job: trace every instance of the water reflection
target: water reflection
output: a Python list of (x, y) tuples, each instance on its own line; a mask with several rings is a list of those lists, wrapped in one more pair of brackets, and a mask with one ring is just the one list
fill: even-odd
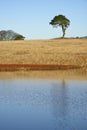
[(61, 115), (65, 115), (67, 110), (67, 88), (65, 82), (65, 80), (60, 81), (62, 82), (57, 82), (52, 84), (51, 94), (52, 96), (52, 103), (54, 115), (58, 117), (58, 115), (63, 114)]
[(82, 130), (87, 130), (87, 100), (87, 81), (77, 81), (57, 80), (0, 80), (0, 130), (6, 129), (10, 130), (17, 129), (28, 130), (26, 129), (35, 130), (75, 130), (73, 129)]
[[(66, 125), (67, 127), (66, 122), (64, 122), (66, 120), (67, 112), (67, 106), (68, 108), (67, 99), (67, 95), (68, 97), (67, 92), (67, 84), (65, 80), (64, 79), (59, 82), (56, 82), (52, 84), (51, 94), (52, 98), (52, 110), (55, 121), (56, 119), (55, 124), (55, 130), (59, 130), (58, 129), (59, 124), (61, 129), (62, 128), (63, 130), (64, 124), (66, 128)], [(63, 123), (62, 121), (63, 120)]]

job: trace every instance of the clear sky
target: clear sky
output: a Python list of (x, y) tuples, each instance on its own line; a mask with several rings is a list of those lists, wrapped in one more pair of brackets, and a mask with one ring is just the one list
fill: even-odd
[(47, 39), (56, 37), (60, 37), (62, 34), (61, 28), (53, 28), (49, 23), (53, 18), (55, 16), (61, 14), (66, 16), (71, 22), (70, 26), (66, 31), (66, 35), (67, 37), (80, 36), (87, 36), (87, 0), (0, 0), (0, 30), (12, 30), (25, 36), (27, 40), (28, 39)]

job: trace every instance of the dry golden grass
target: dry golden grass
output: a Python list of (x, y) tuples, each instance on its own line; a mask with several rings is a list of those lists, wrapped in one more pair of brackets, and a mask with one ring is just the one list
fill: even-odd
[(75, 65), (83, 67), (87, 67), (87, 39), (55, 39), (53, 40), (37, 40), (19, 41), (0, 41), (0, 64), (50, 64), (67, 65)]
[(40, 78), (59, 78), (66, 79), (64, 78), (77, 79), (87, 79), (87, 39), (55, 39), (51, 40), (38, 40), (20, 41), (0, 41), (0, 65), (2, 64), (6, 65), (4, 64), (34, 64), (39, 65), (41, 64), (56, 65), (56, 64), (60, 66), (64, 65), (69, 66), (77, 66), (78, 68), (81, 67), (80, 69), (57, 70), (49, 71), (51, 70), (45, 71), (46, 70), (42, 71), (40, 70), (38, 71), (35, 70), (31, 71), (24, 71), (26, 70), (30, 70), (27, 68), (20, 68), (22, 69), (16, 68), (11, 69), (9, 68), (0, 68), (0, 78), (15, 78), (19, 77)]

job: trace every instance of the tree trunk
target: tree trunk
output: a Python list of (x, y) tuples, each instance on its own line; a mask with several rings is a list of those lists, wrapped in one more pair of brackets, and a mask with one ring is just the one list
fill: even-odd
[(63, 39), (65, 35), (65, 30), (63, 30)]
[(65, 30), (62, 24), (62, 31), (63, 33), (62, 38), (64, 38), (65, 34)]

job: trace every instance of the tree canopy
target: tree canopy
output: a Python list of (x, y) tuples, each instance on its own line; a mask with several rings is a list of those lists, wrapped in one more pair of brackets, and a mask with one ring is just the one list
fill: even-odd
[(63, 15), (58, 15), (54, 17), (49, 24), (50, 24), (54, 27), (58, 27), (58, 26), (62, 28), (63, 36), (62, 36), (64, 39), (66, 29), (67, 29), (70, 24), (70, 20), (68, 19)]

